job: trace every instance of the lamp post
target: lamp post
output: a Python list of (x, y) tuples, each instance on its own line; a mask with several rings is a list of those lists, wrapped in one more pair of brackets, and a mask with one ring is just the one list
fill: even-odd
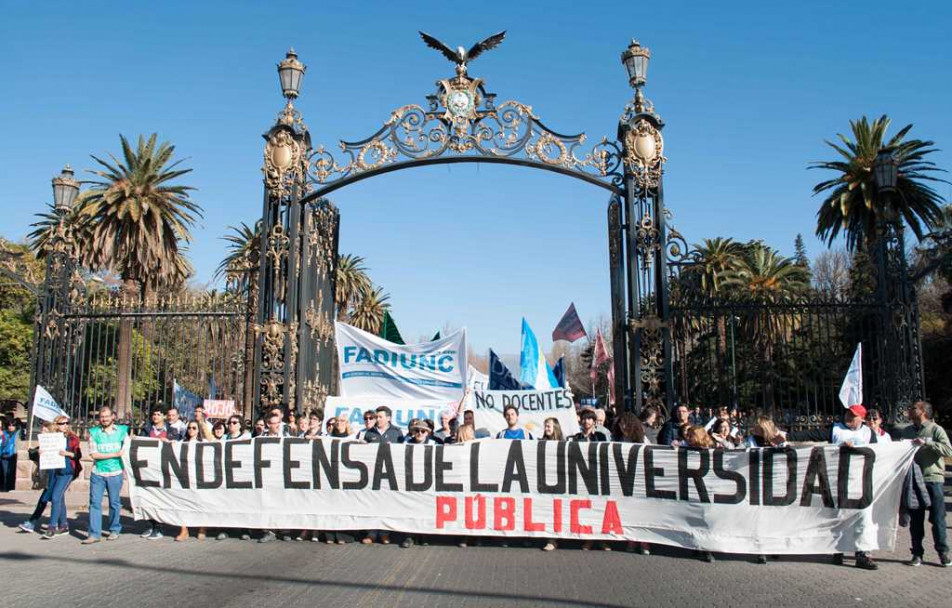
[(307, 68), (303, 63), (299, 61), (296, 53), (292, 47), (286, 54), (285, 59), (278, 63), (277, 67), (282, 93), (289, 103), (299, 95), (302, 81)]
[[(63, 380), (62, 359), (65, 341), (63, 317), (68, 313), (70, 296), (77, 256), (76, 246), (66, 224), (67, 218), (79, 194), (79, 183), (68, 163), (51, 181), (53, 192), (53, 207), (58, 223), (47, 241), (46, 271), (45, 278), (38, 294), (38, 322), (34, 331), (34, 355), (31, 373), (31, 399), (37, 385), (44, 386), (63, 407), (68, 410)], [(32, 433), (32, 409), (29, 427)]]
[(74, 178), (74, 173), (69, 164), (66, 164), (60, 175), (55, 177), (51, 180), (54, 194), (54, 209), (58, 212), (65, 213), (71, 210), (79, 192), (79, 184)]
[(873, 174), (881, 217), (877, 219), (877, 229), (878, 293), (882, 310), (881, 369), (885, 367), (887, 392), (885, 406), (903, 411), (905, 403), (921, 397), (923, 383), (918, 331), (918, 313), (915, 292), (909, 284), (908, 270), (904, 242), (904, 231), (899, 214), (893, 203), (898, 187), (898, 162), (892, 150), (885, 148), (878, 153), (873, 163)]

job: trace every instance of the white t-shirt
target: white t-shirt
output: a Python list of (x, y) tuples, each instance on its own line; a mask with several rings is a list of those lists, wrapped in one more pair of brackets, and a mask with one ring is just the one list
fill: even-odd
[(833, 425), (832, 438), (833, 445), (842, 445), (850, 441), (854, 447), (866, 446), (871, 443), (872, 430), (864, 424), (859, 429), (855, 430), (849, 428), (842, 423), (837, 423)]

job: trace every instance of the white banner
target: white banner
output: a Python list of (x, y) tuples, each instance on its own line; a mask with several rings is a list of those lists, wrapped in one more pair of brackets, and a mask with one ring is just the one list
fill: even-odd
[(70, 417), (60, 407), (53, 397), (41, 386), (37, 385), (35, 389), (33, 404), (32, 409), (34, 417), (49, 422), (60, 416)]
[(563, 435), (566, 439), (580, 431), (572, 394), (568, 389), (556, 389), (536, 391), (473, 391), (469, 396), (465, 409), (474, 411), (474, 422), (477, 430), (485, 429), (493, 436), (500, 431), (507, 428), (503, 410), (509, 404), (517, 406), (519, 413), (519, 425), (529, 431), (536, 439), (542, 436), (545, 419), (552, 417), (558, 419)]
[(41, 470), (60, 469), (66, 467), (66, 458), (58, 453), (66, 448), (66, 436), (62, 433), (41, 433), (37, 436), (40, 450), (39, 459), (39, 467)]
[(408, 400), (400, 401), (388, 398), (358, 397), (347, 397), (327, 396), (325, 406), (325, 420), (343, 415), (347, 417), (350, 423), (352, 430), (356, 431), (364, 428), (362, 415), (364, 411), (373, 410), (381, 406), (388, 406), (392, 412), (392, 424), (405, 432), (411, 419), (416, 418), (433, 419), (438, 429), (441, 423), (441, 412), (450, 410), (455, 416), (459, 401), (418, 401)]
[(335, 326), (337, 351), (341, 377), (341, 395), (351, 397), (357, 396), (390, 397), (400, 400), (457, 400), (462, 397), (466, 384), (467, 356), (465, 328), (441, 339), (412, 345), (399, 345), (351, 326), (337, 322)]
[(893, 550), (900, 491), (917, 447), (905, 441), (859, 448), (826, 446), (754, 450), (697, 450), (640, 444), (486, 440), (457, 445), (367, 444), (329, 439), (261, 438), (240, 441), (163, 443), (156, 439), (135, 438), (123, 456), (135, 519), (149, 519), (172, 525), (280, 529), (359, 530), (376, 529), (429, 534), (631, 540), (720, 552), (758, 554), (824, 554), (862, 550)]
[(223, 419), (235, 414), (235, 404), (234, 400), (218, 400), (204, 399), (202, 405), (204, 408), (206, 418), (215, 419)]

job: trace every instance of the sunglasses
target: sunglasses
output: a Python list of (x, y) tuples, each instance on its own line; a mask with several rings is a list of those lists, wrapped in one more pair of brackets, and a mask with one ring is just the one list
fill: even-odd
[(234, 420), (232, 420), (228, 422), (229, 425), (233, 425), (240, 424), (240, 421)]
[(415, 429), (414, 428), (413, 433), (418, 434), (423, 433), (423, 434), (431, 432), (427, 429)]
[(198, 429), (198, 427), (194, 426), (190, 426), (189, 425), (188, 430), (192, 430), (197, 431)]

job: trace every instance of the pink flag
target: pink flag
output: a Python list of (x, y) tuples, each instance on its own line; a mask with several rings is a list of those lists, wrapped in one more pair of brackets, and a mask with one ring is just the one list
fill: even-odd
[(592, 362), (592, 366), (590, 375), (593, 383), (597, 377), (598, 368), (604, 363), (611, 360), (606, 348), (605, 343), (599, 328), (597, 331), (593, 355)]

